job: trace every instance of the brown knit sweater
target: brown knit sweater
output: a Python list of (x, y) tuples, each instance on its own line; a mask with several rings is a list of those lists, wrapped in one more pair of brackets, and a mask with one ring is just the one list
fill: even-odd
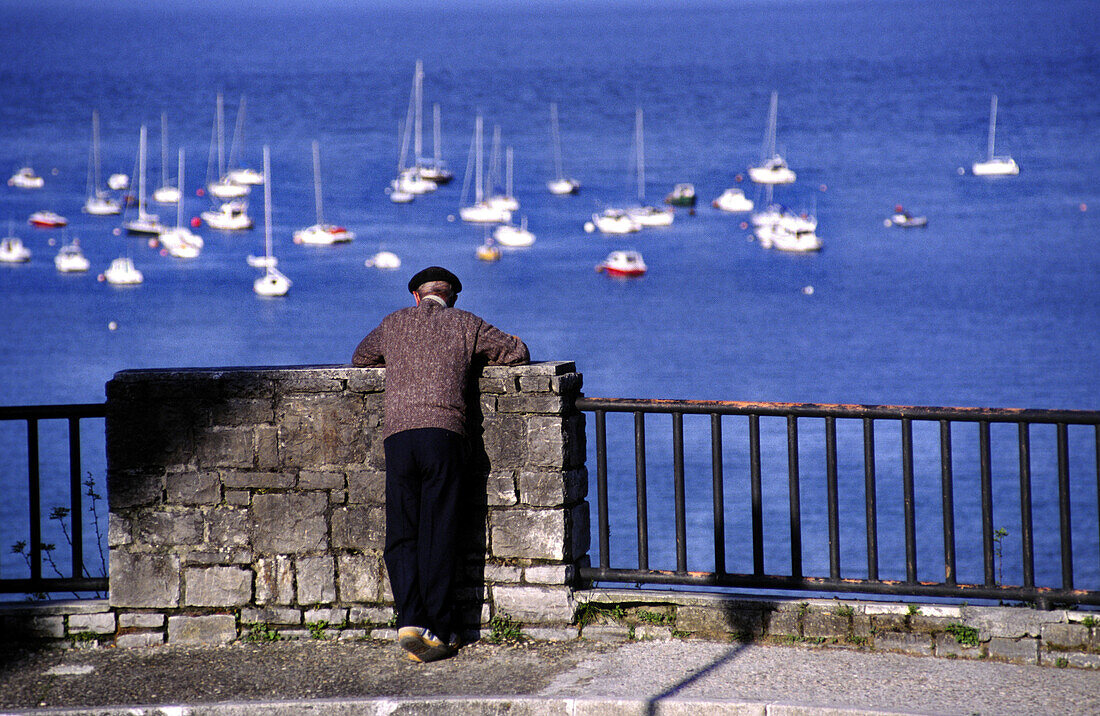
[(529, 362), (529, 351), (523, 341), (492, 326), (474, 314), (453, 307), (447, 308), (431, 300), (423, 300), (418, 306), (401, 309), (390, 314), (360, 342), (353, 355), (352, 364), (356, 366), (386, 365), (384, 408), (385, 414), (384, 437), (409, 429), (437, 427), (465, 435), (465, 390), (471, 365), (477, 362), (499, 365), (514, 365)]

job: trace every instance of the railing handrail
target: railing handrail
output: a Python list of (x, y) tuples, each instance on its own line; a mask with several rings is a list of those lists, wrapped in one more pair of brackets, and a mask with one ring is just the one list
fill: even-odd
[(0, 420), (87, 418), (101, 418), (106, 417), (106, 402), (99, 403), (59, 404), (36, 405), (0, 406)]
[(613, 412), (635, 412), (697, 414), (752, 415), (783, 417), (899, 419), (926, 420), (949, 420), (959, 422), (989, 422), (1069, 424), (1100, 425), (1100, 411), (1078, 410), (880, 405), (726, 401), (582, 397), (576, 400), (575, 406), (581, 410)]

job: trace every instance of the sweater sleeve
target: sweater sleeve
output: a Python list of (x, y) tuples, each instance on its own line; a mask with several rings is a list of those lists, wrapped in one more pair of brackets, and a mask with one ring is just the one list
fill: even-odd
[(530, 361), (529, 350), (525, 343), (517, 337), (506, 333), (485, 322), (481, 322), (478, 330), (476, 346), (476, 354), (486, 359), (490, 365), (517, 365), (526, 363)]
[(352, 359), (352, 365), (358, 367), (377, 366), (385, 364), (385, 359), (382, 351), (383, 337), (382, 325), (379, 325), (361, 341), (355, 350)]

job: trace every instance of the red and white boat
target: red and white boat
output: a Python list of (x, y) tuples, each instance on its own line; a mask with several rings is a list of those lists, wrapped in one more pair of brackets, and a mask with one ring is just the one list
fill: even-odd
[(28, 223), (34, 226), (44, 228), (57, 228), (66, 226), (69, 222), (65, 217), (50, 211), (43, 210), (32, 213), (28, 219)]
[(623, 250), (611, 252), (596, 268), (597, 272), (605, 273), (609, 276), (616, 277), (635, 277), (645, 275), (647, 267), (640, 253), (636, 251)]

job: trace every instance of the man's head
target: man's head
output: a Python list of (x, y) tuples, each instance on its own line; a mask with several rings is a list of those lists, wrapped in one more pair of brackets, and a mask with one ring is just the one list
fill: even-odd
[(412, 277), (409, 282), (408, 287), (418, 306), (420, 301), (430, 295), (439, 297), (449, 306), (453, 306), (462, 287), (460, 280), (452, 273), (443, 267), (433, 266), (422, 270)]

